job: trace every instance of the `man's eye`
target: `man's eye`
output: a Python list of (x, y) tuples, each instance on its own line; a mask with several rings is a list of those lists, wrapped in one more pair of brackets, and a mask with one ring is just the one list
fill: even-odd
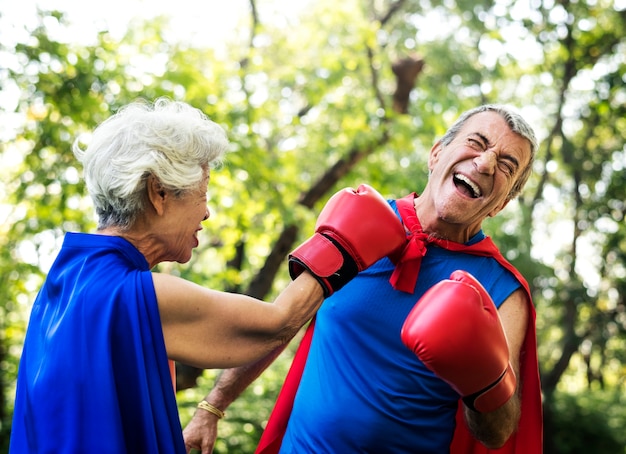
[(509, 175), (510, 175), (514, 174), (515, 170), (516, 170), (512, 163), (511, 163), (507, 161), (500, 161), (499, 165), (501, 170)]
[(479, 140), (471, 138), (468, 138), (468, 142), (473, 146), (482, 149), (484, 148), (482, 142), (479, 141)]

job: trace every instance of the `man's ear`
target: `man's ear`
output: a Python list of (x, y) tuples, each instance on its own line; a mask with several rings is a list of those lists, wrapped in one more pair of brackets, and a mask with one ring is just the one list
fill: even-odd
[(439, 154), (442, 148), (441, 142), (439, 139), (432, 147), (430, 151), (428, 162), (428, 165), (429, 171), (432, 171), (436, 163), (438, 162), (439, 158)]
[(148, 199), (158, 215), (162, 215), (164, 210), (164, 204), (167, 194), (165, 190), (158, 179), (154, 175), (150, 175), (148, 178), (147, 187)]

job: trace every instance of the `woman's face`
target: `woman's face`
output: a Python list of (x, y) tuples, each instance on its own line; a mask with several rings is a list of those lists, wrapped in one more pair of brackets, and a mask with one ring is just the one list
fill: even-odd
[(164, 218), (166, 222), (161, 231), (155, 233), (161, 238), (161, 242), (165, 247), (164, 260), (185, 263), (190, 260), (193, 249), (199, 246), (198, 232), (202, 230), (202, 221), (208, 219), (210, 215), (207, 205), (207, 188), (209, 180), (209, 173), (207, 172), (205, 177), (197, 187), (187, 191), (181, 196), (177, 197), (169, 192), (169, 201), (165, 206)]

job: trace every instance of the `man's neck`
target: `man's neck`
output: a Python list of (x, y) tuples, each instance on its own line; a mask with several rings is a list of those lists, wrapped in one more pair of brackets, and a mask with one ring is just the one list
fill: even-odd
[(414, 204), (415, 210), (423, 231), (428, 234), (438, 238), (463, 244), (468, 242), (480, 230), (480, 226), (476, 227), (467, 225), (453, 224), (446, 221), (438, 214), (436, 207), (427, 197), (415, 197)]

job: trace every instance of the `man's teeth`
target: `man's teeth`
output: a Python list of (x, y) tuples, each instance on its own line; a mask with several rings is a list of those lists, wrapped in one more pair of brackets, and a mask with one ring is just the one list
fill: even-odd
[(461, 181), (467, 185), (471, 190), (473, 194), (472, 195), (476, 198), (481, 196), (482, 194), (480, 188), (464, 175), (460, 174), (455, 174), (456, 179)]

